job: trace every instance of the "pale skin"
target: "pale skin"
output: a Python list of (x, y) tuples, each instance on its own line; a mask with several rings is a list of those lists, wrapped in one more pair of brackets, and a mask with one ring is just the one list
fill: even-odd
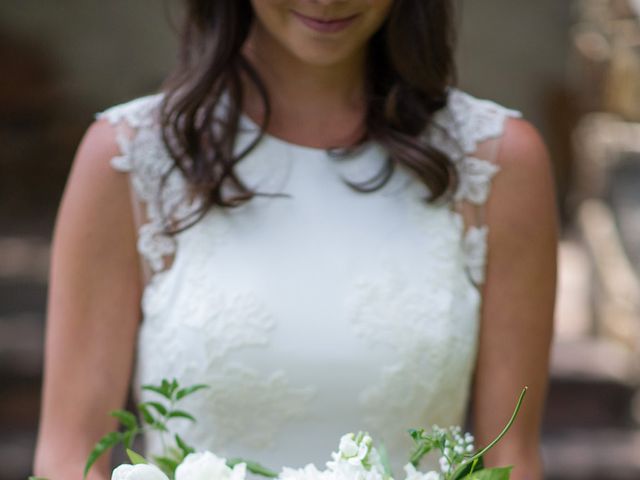
[[(46, 329), (44, 382), (40, 424), (33, 474), (55, 480), (80, 480), (88, 454), (102, 435), (116, 428), (116, 420), (105, 413), (123, 407), (126, 398), (134, 350), (134, 339), (139, 318), (140, 284), (137, 252), (126, 176), (115, 171), (109, 164), (109, 159), (118, 153), (113, 130), (105, 121), (98, 121), (89, 128), (77, 152), (58, 215), (53, 240)], [(104, 457), (87, 478), (101, 480), (110, 478), (108, 458)]]
[[(78, 148), (57, 218), (53, 241), (48, 305), (42, 409), (33, 473), (54, 480), (80, 480), (87, 455), (101, 436), (116, 429), (116, 421), (104, 413), (124, 406), (132, 369), (136, 333), (140, 316), (141, 276), (127, 178), (109, 165), (109, 160), (119, 153), (113, 128), (103, 119), (91, 125)], [(539, 450), (540, 424), (547, 388), (549, 347), (552, 334), (558, 231), (551, 164), (541, 136), (526, 120), (508, 120), (497, 159), (502, 171), (494, 178), (485, 218), (489, 226), (488, 265), (484, 287), (478, 358), (472, 395), (476, 444), (481, 447), (494, 438), (507, 420), (522, 386), (530, 386), (520, 417), (506, 437), (486, 457), (487, 466), (515, 465), (512, 480), (542, 480), (542, 464)], [(270, 93), (273, 109), (269, 133), (293, 143), (317, 147), (347, 144), (361, 133), (363, 115), (363, 45), (387, 14), (393, 0), (251, 0), (258, 17), (244, 51), (257, 68)], [(293, 22), (290, 9), (318, 17), (341, 17), (355, 13), (363, 14), (357, 27), (330, 40)], [(261, 120), (260, 101), (249, 83), (245, 83), (248, 101), (244, 111), (256, 120)], [(104, 456), (87, 477), (91, 480), (110, 479), (108, 459)]]
[(543, 478), (539, 446), (540, 440), (540, 426), (547, 390), (550, 345), (552, 337), (556, 285), (557, 249), (559, 230), (551, 164), (547, 151), (537, 131), (526, 121), (513, 119), (508, 121), (497, 161), (502, 169), (494, 179), (491, 194), (487, 204), (487, 222), (489, 226), (487, 279), (484, 286), (479, 350), (473, 394), (476, 439), (479, 445), (484, 445), (498, 433), (508, 417), (523, 384), (529, 387), (523, 408), (514, 426), (504, 438), (486, 457), (488, 465), (514, 465), (513, 480), (537, 480)]

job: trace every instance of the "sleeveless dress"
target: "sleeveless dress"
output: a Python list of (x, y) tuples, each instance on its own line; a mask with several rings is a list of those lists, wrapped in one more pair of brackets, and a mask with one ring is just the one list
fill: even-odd
[[(162, 233), (161, 212), (183, 218), (198, 209), (199, 201), (187, 198), (185, 180), (175, 168), (161, 191), (160, 178), (173, 164), (161, 140), (156, 114), (163, 94), (138, 98), (95, 115), (115, 124), (120, 154), (111, 160), (112, 167), (128, 176), (138, 230), (137, 247), (147, 280), (143, 292), (133, 382), (135, 401), (157, 400), (157, 395), (140, 387), (175, 377), (183, 386), (204, 382), (210, 386), (181, 401), (181, 408), (196, 416), (197, 424), (183, 418), (171, 419), (172, 429), (198, 450), (207, 449), (225, 457), (248, 457), (278, 471), (282, 466), (299, 467), (312, 462), (322, 469), (342, 434), (364, 430), (386, 446), (394, 473), (400, 477), (413, 443), (406, 429), (464, 425), (476, 356), (488, 236), (483, 214), (492, 179), (500, 169), (494, 160), (506, 119), (520, 113), (451, 88), (447, 106), (435, 114), (434, 125), (424, 135), (455, 162), (460, 179), (452, 201), (427, 204), (428, 188), (410, 171), (397, 165), (389, 182), (375, 193), (356, 193), (343, 182), (368, 180), (382, 167), (386, 152), (372, 141), (349, 158), (336, 159), (322, 149), (297, 145), (266, 134), (256, 148), (236, 166), (246, 184), (263, 192), (283, 192), (288, 197), (257, 197), (239, 208), (210, 210), (198, 223), (172, 238)], [(258, 126), (247, 116), (241, 113), (237, 152), (254, 139)], [(145, 456), (162, 452), (162, 441), (157, 431), (145, 434)], [(428, 456), (422, 466), (436, 469), (437, 459)]]

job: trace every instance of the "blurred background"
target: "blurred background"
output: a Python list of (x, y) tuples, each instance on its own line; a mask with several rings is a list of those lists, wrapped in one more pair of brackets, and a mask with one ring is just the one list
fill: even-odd
[[(640, 479), (640, 399), (639, 392), (640, 328), (640, 0), (467, 0), (461, 2), (460, 85), (471, 94), (492, 99), (520, 111), (541, 130), (552, 153), (562, 225), (558, 295), (551, 384), (544, 425), (544, 453), (548, 479)], [(155, 90), (174, 62), (176, 42), (173, 30), (177, 0), (57, 0), (4, 0), (0, 1), (0, 309), (0, 480), (23, 480), (30, 474), (39, 410), (43, 337), (50, 240), (57, 208), (76, 146), (96, 111)]]

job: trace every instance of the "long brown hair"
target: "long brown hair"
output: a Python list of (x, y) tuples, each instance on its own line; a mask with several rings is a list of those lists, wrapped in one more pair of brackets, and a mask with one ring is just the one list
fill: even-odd
[[(212, 206), (231, 207), (240, 205), (257, 195), (279, 195), (250, 190), (236, 173), (234, 166), (258, 144), (269, 124), (270, 112), (269, 95), (257, 72), (243, 55), (241, 49), (249, 33), (254, 14), (249, 0), (185, 0), (186, 8), (178, 66), (165, 83), (160, 115), (162, 138), (175, 163), (196, 193), (203, 196), (203, 205), (195, 221), (171, 232), (175, 233), (195, 224)], [(409, 168), (426, 184), (431, 194), (427, 201), (434, 202), (450, 192), (459, 181), (453, 163), (446, 155), (426, 142), (424, 132), (431, 127), (433, 114), (446, 105), (448, 87), (456, 82), (454, 58), (455, 35), (452, 0), (394, 0), (388, 18), (370, 40), (367, 53), (366, 124), (367, 137), (381, 145), (388, 154), (386, 165), (368, 181), (357, 184), (346, 182), (351, 188), (364, 193), (374, 191), (384, 186), (393, 173), (395, 162)], [(243, 102), (241, 73), (245, 73), (256, 86), (262, 100), (265, 116), (259, 134), (242, 152), (234, 153), (234, 142), (238, 131)], [(213, 114), (222, 97), (228, 99), (224, 119)], [(350, 149), (341, 148), (340, 153), (349, 153)], [(231, 188), (232, 194), (222, 195)]]

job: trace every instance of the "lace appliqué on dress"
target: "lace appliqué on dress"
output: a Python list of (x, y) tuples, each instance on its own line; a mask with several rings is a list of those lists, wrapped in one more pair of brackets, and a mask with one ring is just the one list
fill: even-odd
[[(411, 283), (391, 261), (383, 271), (355, 279), (349, 294), (350, 319), (355, 333), (373, 348), (391, 348), (397, 360), (383, 368), (379, 380), (363, 390), (359, 398), (367, 422), (386, 436), (385, 443), (399, 450), (412, 448), (406, 428), (431, 425), (435, 419), (442, 424), (458, 424), (464, 415), (469, 391), (467, 387), (461, 388), (460, 382), (470, 379), (477, 346), (478, 311), (467, 309), (465, 301), (457, 302), (453, 295), (466, 294), (460, 287), (460, 267), (464, 267), (476, 288), (484, 281), (487, 247), (488, 225), (471, 225), (465, 230), (465, 219), (458, 211), (423, 204), (418, 189), (409, 193), (408, 213), (420, 224), (425, 224), (425, 254), (430, 256), (429, 271), (422, 274), (422, 282)], [(492, 178), (499, 172), (499, 165), (478, 157), (478, 146), (484, 141), (501, 137), (506, 117), (520, 114), (487, 101), (478, 100), (452, 89), (448, 106), (436, 115), (437, 128), (431, 129), (429, 142), (449, 155), (458, 170), (460, 181), (453, 200), (481, 206), (488, 200)], [(473, 300), (468, 305), (480, 305)], [(454, 228), (443, 219), (453, 222)]]
[(500, 169), (497, 165), (488, 161), (470, 156), (465, 156), (458, 164), (458, 169), (460, 173), (460, 183), (454, 197), (455, 201), (466, 200), (479, 205), (484, 204), (488, 198), (491, 180)]
[[(124, 104), (117, 105), (95, 115), (96, 119), (106, 118), (116, 129), (116, 140), (121, 153), (110, 160), (113, 169), (130, 174), (130, 179), (136, 198), (144, 207), (146, 217), (139, 227), (137, 248), (154, 274), (163, 270), (166, 266), (166, 258), (176, 254), (177, 244), (175, 237), (165, 234), (164, 223), (187, 218), (201, 207), (202, 203), (200, 198), (187, 199), (187, 183), (175, 169), (168, 175), (173, 166), (173, 162), (162, 141), (158, 123), (158, 110), (162, 96), (158, 94), (139, 98)], [(161, 186), (161, 178), (168, 174), (165, 185)]]
[(231, 351), (235, 349), (247, 346), (266, 346), (269, 341), (268, 333), (276, 326), (273, 318), (262, 303), (249, 291), (235, 291), (231, 292), (217, 291), (207, 291), (195, 288), (197, 290), (185, 289), (190, 298), (183, 303), (187, 308), (183, 316), (182, 324), (197, 331), (207, 355), (207, 363), (210, 368), (215, 368), (217, 363)]
[(274, 446), (275, 438), (286, 423), (296, 418), (303, 418), (310, 413), (309, 405), (316, 393), (316, 388), (311, 386), (297, 387), (291, 385), (284, 372), (280, 369), (265, 375), (239, 364), (230, 364), (225, 366), (207, 381), (210, 386), (200, 398), (200, 405), (195, 407), (195, 411), (202, 412), (202, 424), (212, 426), (215, 430), (213, 435), (204, 428), (194, 432), (199, 443), (208, 445), (216, 451), (224, 450), (229, 444), (239, 442), (250, 448), (264, 449)]
[(470, 227), (464, 236), (463, 241), (463, 250), (465, 255), (466, 267), (471, 279), (477, 285), (484, 283), (484, 277), (487, 254), (487, 245), (488, 227), (484, 225), (479, 227), (475, 226)]
[[(491, 182), (500, 169), (493, 159), (478, 158), (478, 148), (485, 141), (499, 138), (503, 134), (505, 120), (510, 117), (517, 118), (522, 116), (520, 112), (506, 108), (494, 102), (475, 98), (453, 87), (449, 94), (447, 107), (434, 115), (434, 122), (437, 127), (430, 130), (429, 139), (436, 147), (449, 155), (456, 165), (459, 176), (459, 184), (454, 196), (454, 201), (459, 203), (465, 201), (482, 208), (487, 201), (490, 191)], [(478, 288), (485, 280), (488, 229), (487, 225), (470, 225), (462, 237), (462, 246), (465, 253), (467, 271), (472, 281)]]
[(376, 276), (365, 276), (355, 279), (349, 294), (350, 319), (355, 333), (373, 348), (387, 347), (393, 350), (396, 361), (384, 367), (377, 382), (373, 383), (362, 391), (358, 400), (362, 406), (365, 420), (382, 437), (397, 459), (413, 446), (406, 429), (421, 426), (429, 426), (436, 422), (455, 424), (462, 417), (466, 403), (466, 388), (461, 388), (460, 382), (469, 377), (476, 340), (476, 319), (469, 315), (455, 315), (453, 278), (455, 274), (448, 265), (452, 259), (433, 262), (438, 280), (426, 277), (420, 283), (410, 282), (400, 272), (391, 268)]
[[(265, 448), (273, 444), (275, 436), (289, 420), (309, 414), (309, 404), (316, 393), (315, 386), (292, 386), (282, 368), (266, 373), (230, 360), (234, 352), (249, 347), (269, 348), (271, 332), (276, 325), (273, 316), (252, 290), (228, 290), (212, 281), (218, 244), (227, 240), (230, 227), (225, 212), (205, 216), (198, 224), (175, 237), (164, 234), (163, 219), (186, 219), (201, 207), (200, 199), (188, 200), (186, 180), (174, 169), (161, 190), (161, 180), (174, 165), (161, 138), (156, 116), (162, 95), (152, 95), (118, 105), (96, 115), (98, 119), (105, 118), (116, 127), (116, 140), (121, 153), (111, 159), (112, 168), (128, 174), (137, 201), (144, 206), (145, 217), (139, 225), (137, 249), (154, 273), (143, 291), (142, 306), (144, 318), (139, 330), (135, 388), (140, 401), (152, 400), (154, 395), (141, 389), (141, 384), (157, 383), (163, 378), (178, 378), (182, 384), (205, 383), (211, 387), (185, 400), (184, 408), (198, 415), (198, 425), (176, 418), (175, 428), (186, 440), (200, 447), (222, 452), (227, 445), (239, 442), (252, 447)], [(150, 431), (145, 437), (147, 452), (161, 453), (162, 449), (161, 434)], [(174, 262), (168, 270), (165, 258), (175, 256)], [(184, 258), (177, 255), (178, 246), (186, 250)], [(243, 170), (256, 170), (244, 163)]]
[[(317, 392), (315, 387), (298, 387), (291, 385), (284, 371), (280, 369), (266, 375), (240, 364), (222, 365), (203, 380), (201, 370), (199, 378), (192, 378), (198, 374), (183, 372), (181, 378), (184, 384), (205, 383), (210, 386), (192, 397), (185, 398), (181, 404), (182, 408), (197, 415), (198, 424), (180, 419), (172, 420), (171, 429), (200, 450), (206, 449), (223, 455), (234, 454), (229, 449), (230, 445), (241, 445), (255, 449), (266, 449), (275, 445), (275, 439), (287, 423), (297, 418), (303, 418), (310, 413), (310, 404)], [(146, 436), (146, 456), (153, 452), (158, 455), (162, 450), (160, 435), (152, 432)]]
[[(312, 385), (300, 386), (292, 385), (283, 369), (264, 372), (233, 360), (233, 353), (249, 347), (270, 348), (271, 331), (277, 326), (275, 320), (267, 308), (251, 290), (230, 290), (214, 286), (202, 276), (199, 287), (197, 274), (187, 285), (183, 285), (173, 302), (184, 307), (183, 311), (173, 314), (168, 325), (166, 315), (147, 317), (141, 327), (138, 346), (140, 360), (137, 371), (139, 381), (156, 384), (162, 377), (179, 378), (182, 384), (205, 383), (210, 387), (183, 401), (183, 408), (197, 415), (198, 423), (174, 423), (175, 431), (198, 448), (224, 452), (227, 446), (239, 443), (252, 448), (267, 448), (273, 445), (277, 435), (293, 418), (302, 418), (310, 413), (310, 404), (318, 390)], [(162, 449), (157, 434), (151, 433), (147, 437), (147, 451), (158, 452)], [(142, 391), (142, 400), (150, 400), (152, 395)], [(206, 271), (207, 264), (199, 271)], [(197, 271), (191, 267), (188, 272)]]

